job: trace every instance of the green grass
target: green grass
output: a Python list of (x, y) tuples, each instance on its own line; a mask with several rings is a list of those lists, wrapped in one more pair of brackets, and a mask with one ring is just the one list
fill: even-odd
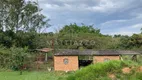
[(64, 80), (67, 75), (68, 74), (66, 74), (63, 72), (23, 72), (23, 75), (19, 75), (19, 72), (13, 71), (15, 72), (0, 72), (0, 80)]

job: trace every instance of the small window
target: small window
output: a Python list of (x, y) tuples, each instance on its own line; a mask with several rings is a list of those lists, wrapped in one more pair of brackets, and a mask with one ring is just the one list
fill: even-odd
[(63, 61), (65, 65), (69, 63), (69, 61), (66, 57), (64, 60), (63, 58)]
[(109, 61), (110, 59), (109, 58), (105, 58), (104, 61), (105, 62)]

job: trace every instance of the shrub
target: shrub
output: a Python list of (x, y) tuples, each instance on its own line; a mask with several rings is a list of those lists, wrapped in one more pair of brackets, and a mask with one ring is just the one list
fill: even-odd
[(77, 71), (75, 74), (68, 77), (67, 80), (93, 80), (98, 79), (105, 80), (109, 80), (109, 78), (107, 76), (108, 72), (120, 72), (121, 70), (120, 69), (122, 68), (121, 63), (121, 61), (108, 61), (110, 62), (101, 63), (97, 63), (86, 67), (82, 69)]
[(138, 66), (139, 64), (131, 60), (124, 60), (126, 61), (122, 61), (121, 64), (123, 67), (128, 66), (129, 67), (134, 66)]
[(7, 68), (8, 66), (7, 65), (9, 62), (9, 53), (10, 53), (8, 49), (5, 47), (1, 45), (0, 46), (0, 68)]
[(75, 80), (75, 75), (69, 75), (67, 78), (67, 80)]
[(11, 60), (11, 64), (10, 65), (13, 70), (20, 70), (20, 74), (22, 74), (22, 70), (27, 67), (23, 66), (26, 64), (27, 66), (28, 55), (29, 55), (27, 51), (28, 51), (28, 48), (27, 47), (23, 48), (12, 47), (10, 48), (11, 54), (11, 58), (10, 56)]
[[(129, 75), (133, 75), (135, 72), (132, 71), (131, 74), (128, 74), (124, 76), (120, 74), (124, 74), (122, 72), (122, 68), (124, 67), (128, 67), (137, 66), (138, 64), (132, 61), (107, 61), (109, 62), (99, 63), (93, 64), (84, 68), (80, 69), (82, 70), (75, 71), (77, 72), (67, 77), (67, 80), (111, 80), (108, 76), (108, 74), (113, 73), (115, 76), (115, 73), (117, 73), (116, 76), (116, 78), (123, 78), (121, 79), (127, 78), (131, 79)], [(141, 80), (142, 76), (141, 78), (141, 73), (138, 73), (134, 76), (137, 77), (138, 80), (140, 79)], [(120, 75), (117, 75), (118, 74)], [(121, 77), (122, 76), (124, 77)]]
[(137, 80), (142, 80), (142, 72), (138, 72), (137, 74), (136, 72), (136, 76)]

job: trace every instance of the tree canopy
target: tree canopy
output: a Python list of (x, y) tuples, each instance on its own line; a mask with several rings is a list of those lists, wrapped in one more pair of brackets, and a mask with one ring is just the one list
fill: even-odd
[(3, 30), (10, 30), (14, 32), (17, 32), (18, 30), (29, 31), (36, 31), (40, 32), (41, 28), (45, 28), (49, 27), (48, 20), (49, 22), (49, 19), (45, 19), (47, 18), (42, 14), (37, 13), (42, 10), (38, 8), (38, 4), (35, 2), (30, 2), (32, 1), (25, 2), (25, 0), (1, 0), (0, 3), (0, 29)]

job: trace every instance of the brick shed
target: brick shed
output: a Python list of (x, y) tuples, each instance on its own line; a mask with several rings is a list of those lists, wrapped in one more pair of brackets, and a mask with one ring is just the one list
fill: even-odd
[(108, 50), (105, 50), (101, 51), (97, 51), (95, 55), (93, 57), (93, 63), (101, 62), (105, 62), (111, 60), (120, 60), (120, 53), (117, 51)]
[(78, 69), (79, 68), (78, 63), (78, 56), (54, 56), (54, 70), (57, 71), (74, 71)]
[(130, 51), (124, 51), (108, 50), (95, 51), (91, 50), (81, 50), (83, 51), (79, 50), (69, 50), (65, 49), (67, 50), (60, 50), (54, 54), (54, 70), (57, 71), (74, 71), (79, 69), (79, 56), (92, 56), (93, 58), (92, 63), (94, 63), (94, 64), (98, 62), (105, 62), (111, 60), (119, 60), (121, 59), (121, 55), (123, 54), (127, 55), (128, 54), (139, 54), (138, 52)]

